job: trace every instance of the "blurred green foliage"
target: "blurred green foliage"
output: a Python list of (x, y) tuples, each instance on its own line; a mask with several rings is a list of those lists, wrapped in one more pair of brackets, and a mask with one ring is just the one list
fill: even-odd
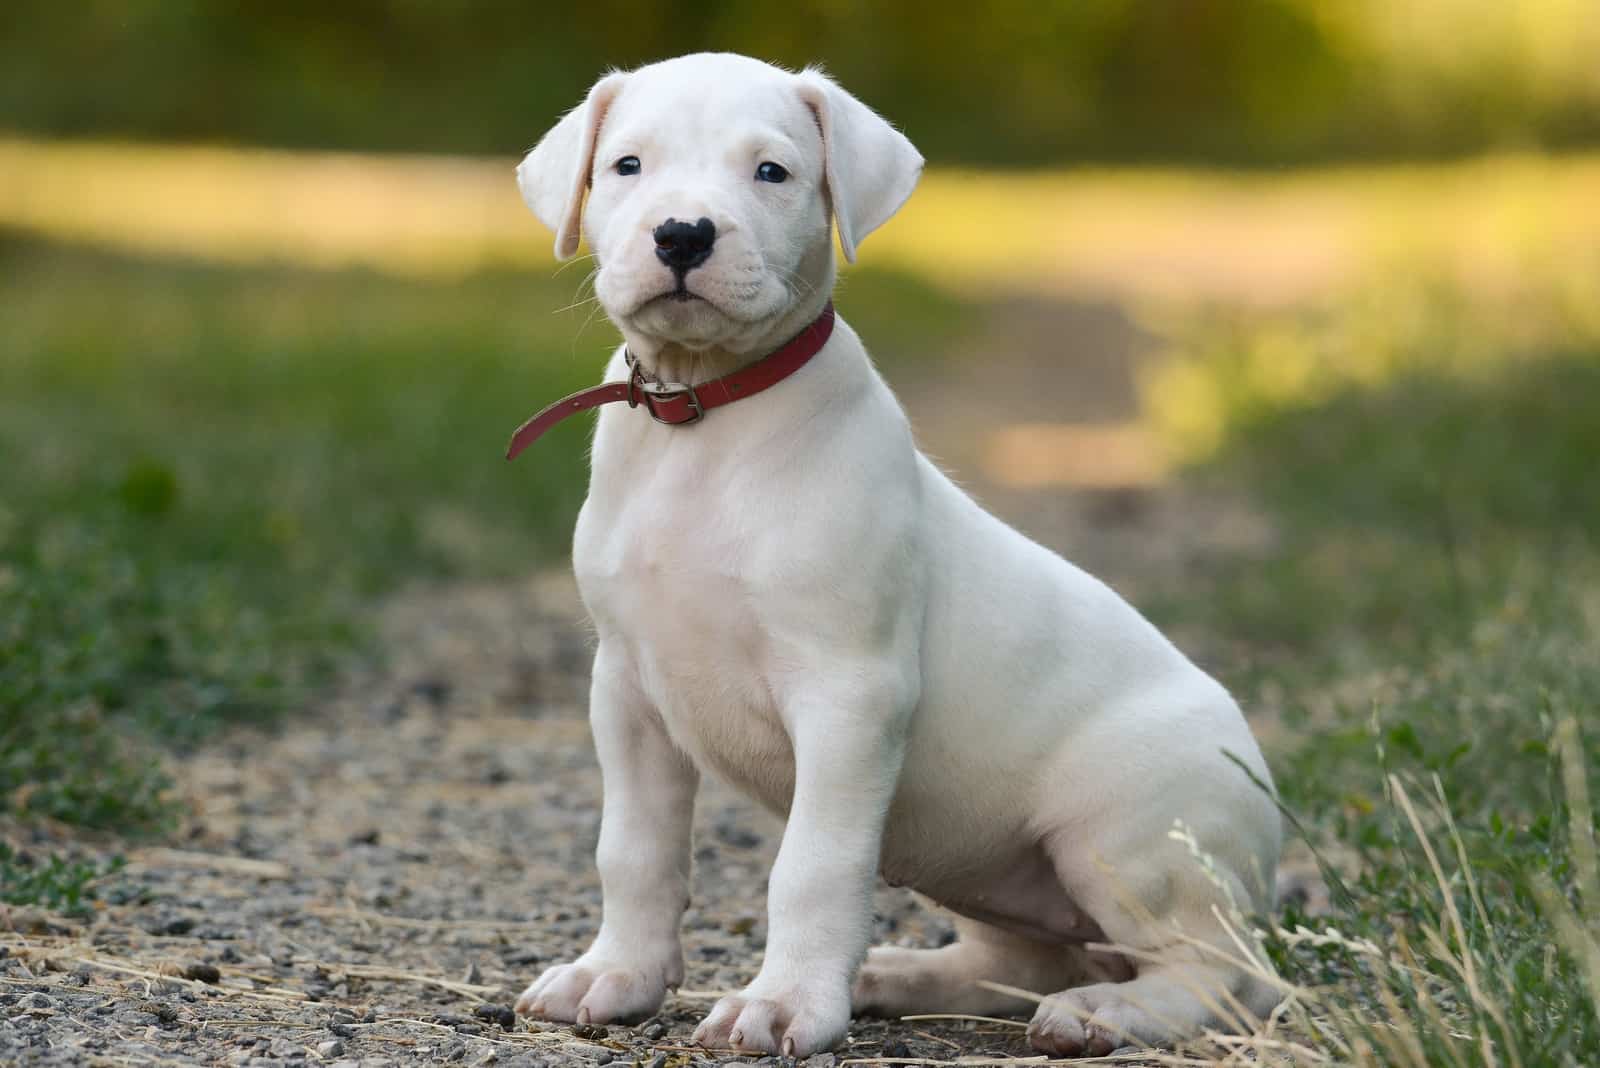
[(934, 161), (1012, 165), (1084, 160), (1153, 159), (1274, 162), (1352, 155), (1414, 156), (1500, 147), (1561, 146), (1600, 140), (1600, 10), (1588, 0), (1405, 0), (1049, 0), (995, 0), (981, 5), (807, 0), (765, 5), (716, 0), (644, 4), (618, 0), (552, 6), (492, 0), (447, 4), (418, 0), (358, 0), (332, 5), (301, 0), (84, 0), (15, 0), (0, 40), (0, 126), (39, 134), (116, 136), (374, 149), (515, 153), (530, 145), (603, 71), (699, 50), (739, 50), (790, 66), (822, 62), (853, 90), (901, 125)]
[(119, 856), (102, 863), (54, 855), (40, 855), (14, 848), (8, 843), (0, 841), (0, 901), (20, 905), (37, 905), (69, 915), (78, 916), (91, 914), (91, 903), (98, 897), (97, 884), (122, 870), (125, 861)]

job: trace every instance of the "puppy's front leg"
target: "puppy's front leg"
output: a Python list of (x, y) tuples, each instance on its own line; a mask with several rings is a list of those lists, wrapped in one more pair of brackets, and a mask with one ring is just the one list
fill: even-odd
[(603, 779), (604, 797), (597, 857), (603, 892), (603, 919), (593, 945), (577, 961), (547, 969), (518, 999), (516, 1011), (551, 1020), (595, 1024), (646, 1017), (659, 1009), (668, 988), (682, 983), (684, 969), (678, 927), (689, 896), (691, 862), (690, 835), (698, 774), (689, 759), (671, 742), (658, 712), (611, 659), (604, 641), (596, 653), (591, 690), (591, 723)]
[(784, 837), (770, 878), (768, 938), (764, 962), (756, 979), (741, 993), (722, 998), (696, 1031), (694, 1040), (703, 1046), (803, 1056), (832, 1047), (845, 1036), (851, 1016), (851, 982), (866, 953), (872, 918), (871, 901), (887, 809), (893, 796), (903, 756), (905, 709), (885, 695), (844, 701), (819, 694), (792, 704), (786, 716), (795, 754), (795, 788)]

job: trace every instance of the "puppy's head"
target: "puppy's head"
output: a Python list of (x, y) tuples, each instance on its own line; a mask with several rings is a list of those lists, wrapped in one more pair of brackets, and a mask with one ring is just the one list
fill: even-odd
[(556, 256), (565, 260), (577, 251), (580, 229), (597, 256), (596, 296), (623, 333), (696, 349), (716, 347), (739, 353), (761, 343), (799, 309), (819, 309), (834, 278), (829, 223), (836, 222), (844, 254), (853, 261), (858, 242), (892, 215), (912, 192), (924, 161), (909, 141), (873, 112), (817, 71), (795, 74), (743, 56), (707, 53), (682, 57), (600, 79), (583, 102), (549, 131), (518, 167), (518, 184), (532, 211), (556, 233)]

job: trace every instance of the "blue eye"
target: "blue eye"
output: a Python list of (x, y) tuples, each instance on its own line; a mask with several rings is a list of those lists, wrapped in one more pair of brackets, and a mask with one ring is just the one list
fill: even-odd
[(781, 183), (789, 177), (789, 172), (779, 164), (770, 161), (759, 164), (756, 173), (757, 180), (774, 183)]
[(635, 156), (625, 156), (617, 161), (614, 168), (617, 174), (624, 176), (638, 175), (641, 169), (640, 160)]

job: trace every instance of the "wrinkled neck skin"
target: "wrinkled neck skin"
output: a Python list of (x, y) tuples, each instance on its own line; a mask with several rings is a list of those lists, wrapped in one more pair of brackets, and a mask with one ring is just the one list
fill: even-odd
[(631, 354), (658, 380), (696, 385), (725, 376), (772, 353), (797, 336), (819, 316), (830, 298), (837, 277), (831, 238), (809, 250), (794, 273), (794, 300), (781, 315), (744, 326), (728, 339), (712, 346), (690, 347), (672, 339), (641, 332), (629, 322), (615, 320)]

